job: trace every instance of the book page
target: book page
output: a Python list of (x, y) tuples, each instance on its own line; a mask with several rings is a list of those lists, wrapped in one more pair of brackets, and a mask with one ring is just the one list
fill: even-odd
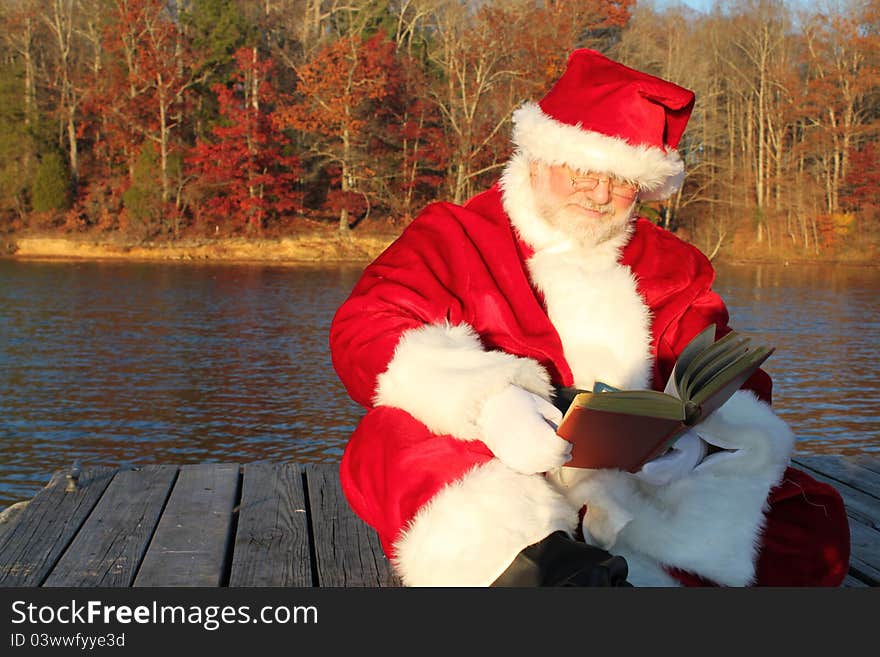
[(748, 343), (749, 338), (741, 335), (734, 331), (732, 331), (709, 346), (694, 357), (681, 377), (679, 384), (679, 393), (684, 398), (689, 397), (693, 388), (692, 381), (696, 379), (701, 371), (722, 354), (726, 354), (735, 349), (742, 343)]
[(663, 392), (681, 399), (680, 389), (680, 381), (683, 374), (687, 369), (695, 357), (701, 352), (713, 344), (715, 339), (716, 327), (714, 324), (710, 324), (693, 338), (684, 348), (678, 358), (673, 368)]
[(579, 407), (583, 407), (610, 412), (632, 415), (678, 420), (684, 420), (684, 405), (681, 400), (676, 397), (661, 392), (650, 390), (622, 390), (595, 393), (585, 392), (578, 394), (573, 401), (569, 410)]
[(686, 398), (692, 397), (695, 392), (703, 387), (718, 374), (749, 352), (750, 346), (750, 338), (743, 337), (729, 342), (727, 347), (719, 353), (711, 360), (700, 367), (692, 376), (688, 382), (685, 392)]
[(692, 401), (701, 406), (701, 420), (719, 407), (737, 391), (742, 385), (763, 363), (774, 351), (773, 347), (759, 346), (751, 350), (736, 361), (720, 372), (693, 395)]

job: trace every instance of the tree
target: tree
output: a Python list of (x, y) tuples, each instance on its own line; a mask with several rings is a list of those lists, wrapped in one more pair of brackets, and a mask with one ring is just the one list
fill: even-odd
[(841, 198), (842, 204), (850, 209), (862, 209), (867, 207), (880, 205), (877, 191), (880, 187), (880, 152), (874, 142), (869, 142), (860, 149), (851, 153), (849, 157), (850, 166), (845, 185), (842, 191)]
[(74, 0), (50, 0), (41, 16), (52, 37), (51, 41), (54, 47), (54, 79), (53, 84), (57, 92), (57, 115), (66, 135), (69, 170), (75, 185), (79, 177), (79, 152), (77, 119), (82, 99), (82, 90), (75, 82), (79, 68), (76, 60), (79, 52), (74, 43), (76, 32), (74, 24), (78, 13)]
[(261, 58), (256, 48), (242, 48), (235, 53), (236, 66), (229, 86), (217, 84), (214, 88), (223, 122), (212, 129), (211, 138), (199, 140), (188, 157), (198, 187), (205, 195), (203, 212), (217, 225), (227, 218), (238, 228), (261, 231), (269, 222), (295, 210), (299, 196), (294, 187), (300, 170), (299, 159), (286, 153), (290, 141), (281, 130), (275, 116), (275, 105), (279, 98), (271, 83), (272, 60)]
[(42, 155), (37, 169), (32, 188), (31, 201), (33, 210), (37, 212), (48, 212), (67, 209), (70, 203), (70, 180), (69, 173), (60, 154), (55, 151), (50, 151)]
[(141, 239), (154, 236), (165, 216), (171, 210), (163, 200), (161, 189), (154, 184), (159, 171), (159, 159), (155, 145), (148, 141), (141, 144), (141, 150), (136, 162), (130, 184), (123, 194), (124, 209), (122, 225)]
[(400, 51), (397, 58), (400, 68), (396, 78), (397, 84), (388, 101), (382, 103), (375, 121), (385, 128), (380, 134), (386, 139), (388, 145), (383, 160), (394, 162), (394, 171), (386, 177), (393, 182), (388, 187), (386, 205), (406, 221), (411, 219), (415, 209), (436, 198), (436, 192), (444, 182), (444, 176), (454, 148), (446, 136), (437, 106), (426, 99), (428, 83), (424, 74), (415, 61)]
[(159, 159), (159, 184), (163, 203), (171, 202), (175, 189), (171, 160), (172, 154), (182, 148), (181, 128), (191, 99), (192, 89), (199, 80), (194, 73), (195, 54), (162, 0), (112, 0), (112, 10), (105, 29), (105, 47), (110, 60), (100, 80), (96, 80), (95, 111), (105, 116), (103, 137), (108, 141), (111, 150), (121, 151), (127, 161), (130, 179), (134, 174), (134, 164), (142, 142), (147, 139), (155, 144)]
[(36, 146), (26, 127), (27, 106), (21, 90), (24, 75), (21, 64), (11, 63), (0, 69), (0, 221), (12, 216), (23, 217), (28, 208), (28, 188), (34, 176), (36, 165)]
[(247, 43), (256, 42), (255, 28), (247, 22), (235, 0), (199, 0), (182, 9), (181, 22), (185, 37), (192, 43), (193, 50), (197, 55), (193, 62), (195, 77), (199, 80), (194, 89), (196, 98), (192, 119), (194, 124), (192, 128), (197, 136), (202, 137), (208, 132), (219, 116), (216, 99), (212, 91), (214, 84), (226, 84), (236, 64), (235, 53)]
[(362, 184), (372, 171), (367, 154), (370, 138), (369, 127), (371, 114), (377, 103), (389, 94), (388, 75), (394, 55), (394, 44), (386, 40), (382, 33), (367, 39), (357, 35), (342, 38), (324, 47), (296, 71), (299, 76), (296, 101), (280, 110), (280, 119), (283, 126), (307, 133), (313, 138), (311, 153), (338, 170), (336, 178), (338, 186), (331, 190), (328, 201), (339, 210), (339, 230), (346, 235), (350, 228), (349, 215), (363, 197)]
[(839, 192), (850, 172), (849, 155), (877, 133), (877, 94), (880, 89), (880, 35), (877, 31), (880, 8), (877, 1), (850, 0), (839, 12), (814, 15), (805, 30), (808, 73), (804, 106), (810, 109), (809, 135), (815, 154), (815, 162), (824, 187), (827, 213), (838, 212), (840, 204)]
[(789, 15), (781, 0), (752, 0), (738, 7), (737, 13), (728, 20), (727, 42), (729, 47), (723, 60), (723, 71), (733, 81), (727, 93), (731, 95), (729, 110), (738, 113), (730, 118), (739, 123), (739, 139), (745, 155), (743, 163), (749, 169), (750, 191), (756, 228), (755, 239), (760, 244), (768, 234), (766, 230), (766, 217), (770, 199), (772, 169), (770, 165), (771, 147), (779, 111), (776, 105), (780, 90), (786, 93), (780, 80), (780, 70), (777, 64), (785, 55), (786, 36), (791, 30)]
[(17, 56), (20, 63), (20, 70), (23, 75), (23, 84), (20, 91), (22, 98), (20, 103), (22, 107), (24, 123), (28, 126), (32, 123), (37, 111), (37, 35), (38, 29), (37, 8), (35, 0), (25, 0), (15, 3), (10, 3), (3, 17), (3, 24), (6, 41)]
[(472, 194), (478, 182), (488, 174), (496, 174), (509, 155), (508, 127), (511, 113), (524, 99), (541, 95), (563, 70), (568, 51), (573, 47), (603, 43), (628, 20), (631, 0), (602, 0), (580, 1), (486, 3), (478, 6), (453, 0), (426, 0), (437, 5), (425, 27), (430, 35), (427, 50), (427, 64), (436, 77), (429, 94), (443, 118), (445, 132), (453, 147), (448, 176), (448, 194), (454, 202), (460, 202)]

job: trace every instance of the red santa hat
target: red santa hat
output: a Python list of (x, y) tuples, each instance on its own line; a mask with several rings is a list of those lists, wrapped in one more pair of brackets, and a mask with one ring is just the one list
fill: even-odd
[(565, 164), (578, 170), (609, 174), (639, 184), (643, 199), (662, 199), (677, 191), (684, 177), (684, 165), (676, 149), (691, 113), (695, 98), (693, 92), (672, 83), (627, 67), (611, 60), (595, 50), (581, 49), (571, 53), (565, 72), (541, 101), (525, 103), (513, 113), (513, 142), (526, 157), (552, 164)]

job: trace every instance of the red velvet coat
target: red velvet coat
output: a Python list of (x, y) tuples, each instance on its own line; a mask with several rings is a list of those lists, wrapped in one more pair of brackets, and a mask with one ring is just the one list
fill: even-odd
[[(352, 398), (368, 410), (347, 446), (341, 465), (342, 488), (356, 513), (378, 531), (386, 553), (396, 560), (396, 544), (411, 522), (443, 489), (494, 458), (481, 441), (450, 434), (416, 419), (408, 409), (377, 403), (378, 378), (390, 367), (402, 336), (427, 325), (470, 326), (487, 352), (501, 351), (538, 362), (556, 385), (573, 385), (573, 377), (560, 340), (525, 264), (533, 252), (512, 229), (496, 186), (462, 206), (435, 203), (407, 228), (403, 235), (369, 266), (337, 313), (331, 326), (330, 343), (333, 365)], [(656, 389), (662, 389), (680, 349), (703, 327), (714, 322), (720, 335), (728, 331), (728, 314), (722, 300), (711, 288), (715, 272), (701, 252), (641, 218), (619, 260), (634, 273), (639, 294), (650, 311), (651, 355), (654, 361), (649, 382)], [(758, 585), (837, 585), (843, 580), (849, 559), (848, 526), (838, 492), (800, 472), (789, 468), (780, 484), (772, 490), (756, 570)], [(761, 370), (746, 385), (769, 404), (771, 379)], [(696, 573), (675, 572), (684, 584), (708, 583)]]

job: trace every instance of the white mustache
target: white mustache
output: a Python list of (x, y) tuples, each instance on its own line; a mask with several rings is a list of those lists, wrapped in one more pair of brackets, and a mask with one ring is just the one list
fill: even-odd
[(603, 214), (613, 214), (614, 210), (612, 203), (604, 204), (598, 204), (588, 199), (583, 199), (581, 200), (575, 200), (570, 202), (569, 204), (578, 206), (585, 209)]

